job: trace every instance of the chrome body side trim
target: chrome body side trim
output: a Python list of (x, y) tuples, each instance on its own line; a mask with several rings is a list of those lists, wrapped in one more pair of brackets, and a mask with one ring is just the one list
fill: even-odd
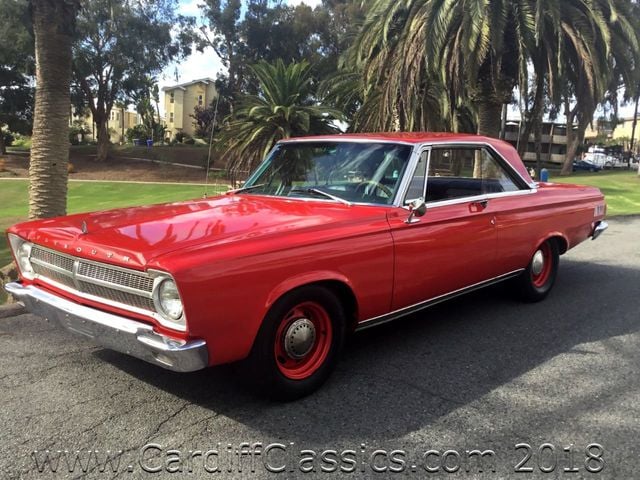
[(361, 322), (357, 325), (355, 330), (359, 331), (363, 330), (392, 321), (445, 301), (488, 286), (497, 283), (510, 279), (520, 274), (525, 269), (519, 269), (482, 282), (477, 283), (431, 299), (376, 317), (365, 320)]
[(106, 348), (130, 355), (163, 368), (179, 372), (189, 372), (199, 370), (208, 366), (208, 350), (205, 340), (183, 340), (156, 333), (150, 325), (72, 302), (33, 285), (25, 286), (17, 282), (5, 285), (6, 291), (24, 304), (28, 311), (44, 318), (73, 333), (90, 338), (93, 342)]
[(596, 240), (608, 227), (608, 223), (607, 222), (603, 220), (604, 221), (597, 221), (591, 234), (592, 240)]

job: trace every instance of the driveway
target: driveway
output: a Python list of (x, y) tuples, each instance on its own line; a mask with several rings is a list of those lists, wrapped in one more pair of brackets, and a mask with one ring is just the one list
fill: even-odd
[[(292, 404), (266, 403), (245, 390), (230, 366), (187, 375), (171, 373), (96, 346), (53, 328), (38, 318), (27, 315), (0, 319), (0, 470), (3, 478), (78, 478), (88, 469), (88, 478), (148, 478), (146, 471), (158, 471), (154, 478), (185, 478), (175, 471), (192, 472), (190, 478), (324, 478), (344, 472), (351, 478), (639, 478), (636, 466), (640, 458), (640, 218), (611, 220), (609, 229), (597, 242), (588, 241), (563, 257), (555, 289), (546, 301), (532, 306), (515, 302), (498, 286), (446, 303), (406, 319), (355, 335), (330, 381), (317, 394)], [(66, 462), (80, 461), (71, 474)], [(58, 474), (50, 473), (56, 460)]]

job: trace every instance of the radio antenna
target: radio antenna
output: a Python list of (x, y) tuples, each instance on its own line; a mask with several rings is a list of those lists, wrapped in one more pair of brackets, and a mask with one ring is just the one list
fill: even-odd
[(216, 101), (214, 109), (214, 114), (211, 129), (210, 139), (208, 151), (206, 171), (205, 178), (205, 189), (203, 197), (205, 200), (208, 196), (208, 185), (210, 165), (211, 157), (213, 136), (216, 123), (220, 94), (216, 95)]

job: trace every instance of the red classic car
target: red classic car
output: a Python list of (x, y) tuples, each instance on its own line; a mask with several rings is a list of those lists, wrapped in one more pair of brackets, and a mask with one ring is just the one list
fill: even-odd
[(604, 196), (595, 188), (534, 182), (514, 149), (507, 143), (485, 137), (447, 134), (369, 134), (304, 138), (281, 141), (241, 188), (214, 198), (69, 216), (16, 224), (8, 230), (8, 238), (20, 272), (20, 280), (5, 287), (31, 311), (110, 349), (120, 351), (168, 369), (185, 372), (243, 359), (262, 390), (287, 399), (312, 393), (329, 376), (348, 333), (393, 320), (452, 297), (497, 282), (510, 280), (524, 301), (542, 301), (554, 284), (560, 255), (590, 237), (594, 239), (606, 229)]

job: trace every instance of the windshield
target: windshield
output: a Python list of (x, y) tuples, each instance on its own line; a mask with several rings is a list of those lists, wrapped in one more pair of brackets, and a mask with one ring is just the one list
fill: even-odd
[(331, 201), (331, 196), (346, 201), (356, 203), (391, 204), (396, 194), (411, 154), (411, 147), (406, 145), (382, 143), (336, 142), (296, 142), (281, 144), (277, 147), (240, 191), (255, 194), (288, 197), (303, 197), (324, 199)]

